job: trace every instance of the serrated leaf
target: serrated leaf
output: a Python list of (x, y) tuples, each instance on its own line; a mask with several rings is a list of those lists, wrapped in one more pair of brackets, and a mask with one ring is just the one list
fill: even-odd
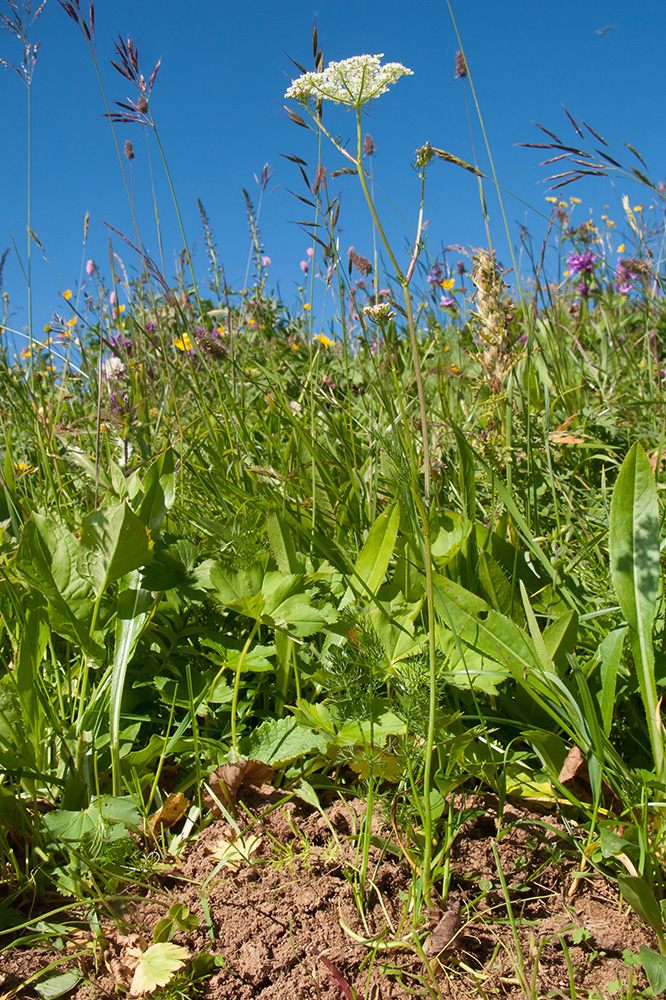
[(159, 986), (165, 986), (177, 971), (183, 967), (190, 954), (187, 948), (168, 942), (161, 942), (152, 945), (142, 953), (134, 973), (130, 989), (130, 993), (134, 996), (140, 996), (146, 993), (151, 993)]
[(275, 720), (266, 720), (241, 743), (242, 756), (259, 760), (269, 764), (276, 768), (280, 768), (302, 756), (316, 752), (325, 753), (328, 744), (324, 737), (309, 728), (301, 726), (292, 717)]

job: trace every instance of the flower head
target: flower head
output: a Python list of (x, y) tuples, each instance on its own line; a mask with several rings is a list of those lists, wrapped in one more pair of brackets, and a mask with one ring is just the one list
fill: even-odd
[(571, 274), (579, 274), (593, 271), (596, 264), (596, 257), (591, 251), (584, 251), (580, 256), (572, 252), (567, 259), (567, 266)]
[(357, 56), (338, 62), (331, 62), (325, 70), (319, 73), (309, 72), (304, 74), (292, 83), (285, 93), (285, 98), (293, 98), (306, 104), (311, 99), (319, 100), (326, 99), (352, 107), (359, 108), (382, 94), (403, 75), (412, 75), (413, 71), (398, 63), (379, 64), (383, 54)]
[(396, 315), (388, 303), (377, 303), (379, 304), (364, 306), (363, 311), (365, 317), (371, 321), (383, 326)]

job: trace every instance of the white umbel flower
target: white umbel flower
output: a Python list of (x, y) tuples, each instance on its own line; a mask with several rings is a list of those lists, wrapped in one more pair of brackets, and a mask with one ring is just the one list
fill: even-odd
[(312, 72), (306, 73), (293, 82), (286, 92), (285, 98), (293, 98), (306, 104), (311, 98), (317, 100), (324, 99), (349, 106), (358, 108), (387, 91), (388, 87), (404, 75), (413, 75), (413, 71), (398, 63), (391, 63), (381, 66), (380, 61), (384, 54), (356, 56), (339, 62), (331, 62), (322, 73)]

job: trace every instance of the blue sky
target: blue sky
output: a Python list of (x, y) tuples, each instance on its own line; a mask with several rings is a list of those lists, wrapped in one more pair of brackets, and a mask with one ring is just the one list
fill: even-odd
[[(314, 135), (290, 123), (283, 109), (283, 93), (296, 72), (288, 56), (312, 69), (311, 34), (315, 17), (325, 63), (364, 53), (380, 53), (413, 69), (371, 107), (365, 126), (375, 141), (374, 177), (381, 191), (377, 206), (403, 262), (418, 210), (419, 185), (412, 165), (416, 148), (428, 142), (467, 160), (473, 158), (463, 83), (454, 77), (454, 56), (459, 46), (446, 0), (359, 0), (354, 4), (304, 0), (207, 0), (185, 4), (169, 0), (98, 0), (95, 11), (98, 60), (110, 100), (135, 99), (131, 85), (110, 66), (116, 36), (131, 37), (138, 47), (140, 69), (147, 78), (158, 58), (161, 62), (150, 104), (166, 155), (198, 274), (205, 277), (207, 264), (196, 200), (202, 199), (231, 288), (244, 286), (250, 244), (242, 188), (258, 203), (256, 180), (266, 162), (274, 171), (261, 207), (260, 225), (265, 252), (271, 258), (270, 281), (288, 305), (298, 300), (308, 239), (294, 221), (308, 217), (292, 192), (306, 194), (297, 170), (282, 154), (299, 156), (314, 166), (318, 154)], [(579, 142), (560, 105), (589, 122), (627, 162), (636, 163), (622, 143), (627, 141), (642, 153), (655, 180), (666, 178), (666, 138), (662, 96), (666, 91), (665, 31), (661, 1), (547, 0), (452, 0), (452, 6), (475, 86), (499, 182), (503, 185), (508, 237), (493, 186), (485, 182), (493, 242), (504, 265), (511, 266), (509, 240), (519, 250), (519, 226), (527, 226), (539, 253), (548, 207), (539, 152), (518, 147), (519, 142), (542, 141), (535, 119), (575, 145)], [(68, 315), (60, 293), (78, 287), (84, 261), (92, 257), (107, 280), (110, 275), (107, 222), (133, 239), (133, 228), (120, 168), (93, 63), (83, 37), (56, 0), (48, 1), (30, 36), (41, 43), (32, 88), (32, 224), (49, 260), (33, 245), (33, 293), (35, 328), (39, 333), (54, 311)], [(0, 68), (4, 153), (0, 161), (0, 253), (14, 241), (23, 258), (26, 250), (26, 89), (12, 71)], [(426, 199), (428, 251), (433, 258), (444, 245), (481, 246), (486, 242), (476, 178), (449, 164), (437, 163), (430, 169)], [(626, 235), (621, 208), (622, 193), (648, 207), (650, 194), (624, 179), (588, 179), (563, 190), (581, 199), (572, 221), (608, 215)], [(147, 252), (159, 259), (146, 139), (139, 125), (120, 125), (117, 138), (134, 143), (133, 185), (142, 241)], [(340, 245), (371, 257), (371, 228), (353, 176), (331, 181), (331, 193), (341, 192)], [(171, 279), (181, 241), (171, 197), (153, 138), (150, 147), (167, 277)], [(11, 249), (3, 274), (3, 292), (10, 296), (11, 326), (20, 330), (27, 324), (27, 293), (18, 260)], [(344, 139), (353, 135), (354, 119), (340, 107), (325, 108), (327, 128)], [(469, 88), (466, 84), (473, 139), (480, 168), (488, 171), (488, 158)], [(0, 57), (18, 64), (22, 49), (9, 32), (0, 32)], [(115, 235), (112, 246), (132, 276), (136, 259)], [(344, 165), (338, 152), (324, 146), (324, 162), (330, 172)], [(91, 213), (86, 248), (82, 244), (85, 212)]]

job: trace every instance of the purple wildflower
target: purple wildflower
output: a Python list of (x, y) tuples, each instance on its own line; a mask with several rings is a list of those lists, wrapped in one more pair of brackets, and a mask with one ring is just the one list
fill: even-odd
[(567, 260), (567, 267), (571, 274), (578, 274), (589, 273), (593, 271), (596, 264), (596, 257), (591, 251), (585, 251), (579, 255), (571, 253)]

